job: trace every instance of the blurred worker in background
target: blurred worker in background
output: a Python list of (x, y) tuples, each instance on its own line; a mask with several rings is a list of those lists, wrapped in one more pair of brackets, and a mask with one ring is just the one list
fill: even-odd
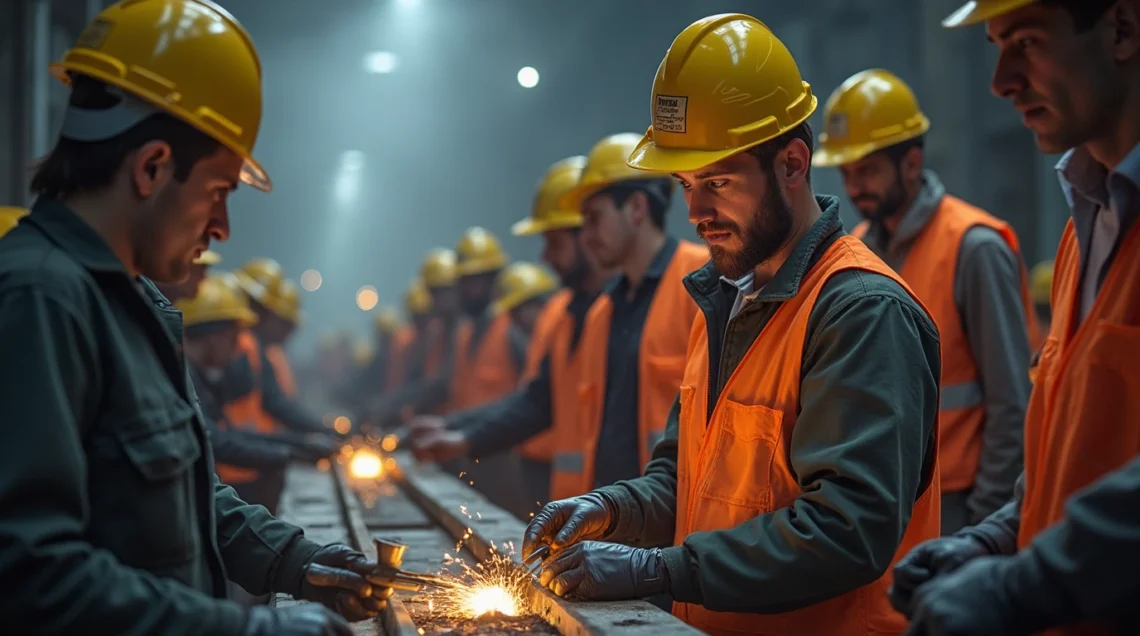
[(561, 200), (564, 194), (577, 185), (587, 159), (582, 155), (561, 160), (549, 168), (537, 187), (531, 215), (515, 224), (511, 231), (519, 236), (543, 235), (543, 259), (557, 274), (564, 288), (548, 300), (537, 320), (527, 354), (526, 372), (518, 390), (498, 401), (479, 408), (455, 412), (444, 418), (418, 418), (410, 430), (417, 458), (445, 463), (464, 456), (477, 457), (519, 446), (520, 461), (527, 489), (526, 506), (532, 501), (544, 501), (550, 498), (550, 470), (555, 448), (555, 430), (572, 425), (578, 398), (577, 349), (585, 316), (611, 272), (598, 266), (581, 243), (581, 214), (576, 207), (563, 207)]
[(1005, 222), (947, 193), (935, 172), (925, 168), (923, 142), (930, 125), (909, 86), (889, 71), (874, 69), (854, 74), (832, 93), (824, 109), (825, 127), (812, 165), (838, 167), (851, 202), (865, 220), (851, 232), (903, 277), (935, 319), (940, 335), (942, 363), (939, 426), (942, 534), (949, 534), (966, 525), (977, 523), (1009, 501), (1022, 466), (1022, 428), (1031, 385), (1027, 373), (1031, 356), (1030, 339), (1037, 340), (1036, 317), (1029, 296), (1027, 275), (1015, 231)]
[(327, 454), (337, 449), (336, 441), (319, 416), (313, 413), (299, 402), (294, 372), (283, 347), (301, 321), (300, 292), (296, 284), (287, 278), (279, 264), (272, 259), (260, 258), (248, 262), (236, 272), (236, 279), (258, 319), (255, 326), (239, 334), (239, 346), (245, 355), (235, 363), (234, 373), (241, 377), (251, 370), (260, 393), (262, 407), (273, 423), (272, 432), (307, 436), (309, 445), (315, 449), (323, 448)]
[(985, 22), (986, 33), (999, 52), (991, 87), (996, 95), (1011, 100), (1044, 153), (1064, 153), (1057, 171), (1072, 212), (1056, 254), (1052, 300), (1054, 321), (1039, 357), (1025, 424), (1025, 474), (1014, 500), (982, 522), (951, 537), (919, 546), (896, 567), (892, 601), (912, 618), (913, 635), (1023, 635), (1051, 628), (1049, 634), (1139, 634), (1140, 562), (1140, 393), (1140, 228), (1135, 221), (1140, 211), (1140, 3), (1135, 0), (982, 0), (967, 3), (943, 22), (948, 28)]
[(533, 263), (516, 262), (504, 269), (497, 278), (493, 310), (496, 314), (509, 316), (512, 327), (511, 337), (516, 339), (516, 343), (525, 343), (522, 348), (524, 352), (529, 345), (529, 341), (545, 306), (558, 286), (554, 278), (542, 267)]
[[(241, 181), (267, 191), (271, 181), (251, 155), (261, 119), (260, 62), (248, 33), (224, 9), (203, 0), (143, 0), (117, 3), (103, 10), (51, 71), (71, 89), (57, 144), (38, 166), (30, 187), (37, 199), (30, 214), (0, 242), (0, 427), (0, 586), (0, 610), (6, 632), (48, 634), (111, 633), (185, 634), (189, 632), (239, 636), (351, 634), (350, 628), (329, 607), (354, 620), (377, 615), (387, 593), (363, 579), (376, 565), (345, 545), (321, 546), (304, 538), (299, 528), (275, 519), (262, 507), (245, 503), (212, 473), (213, 457), (182, 354), (182, 319), (150, 280), (174, 285), (188, 279), (194, 259), (230, 235), (226, 199)], [(318, 602), (285, 608), (243, 607), (227, 600), (226, 577), (255, 594), (277, 591)]]
[(572, 426), (559, 429), (556, 436), (551, 498), (558, 499), (583, 494), (592, 489), (639, 476), (664, 432), (664, 425), (683, 372), (685, 353), (697, 307), (683, 287), (683, 277), (708, 262), (708, 252), (703, 246), (679, 240), (665, 232), (665, 222), (675, 184), (667, 176), (649, 175), (626, 166), (626, 159), (640, 140), (640, 135), (625, 133), (605, 137), (592, 147), (577, 185), (562, 196), (561, 206), (582, 212), (582, 242), (603, 269), (615, 269), (619, 274), (609, 281), (588, 313), (581, 334), (578, 403)]
[(939, 344), (935, 324), (899, 277), (857, 239), (842, 232), (836, 197), (814, 195), (810, 183), (812, 132), (806, 121), (818, 104), (788, 51), (764, 24), (746, 15), (730, 14), (704, 18), (684, 30), (670, 47), (653, 83), (653, 124), (627, 161), (640, 170), (674, 174), (684, 190), (691, 221), (710, 248), (712, 262), (684, 279), (700, 310), (693, 328), (679, 394), (645, 475), (544, 507), (525, 532), (524, 555), (547, 543), (554, 549), (543, 565), (540, 581), (558, 594), (598, 599), (636, 598), (667, 591), (675, 598), (674, 614), (707, 634), (815, 635), (900, 634), (906, 623), (887, 603), (888, 569), (896, 554), (939, 534), (937, 455)]
[(416, 278), (409, 285), (404, 297), (404, 309), (407, 320), (405, 324), (401, 325), (392, 337), (389, 367), (385, 375), (385, 381), (381, 391), (388, 392), (397, 389), (404, 383), (409, 353), (417, 348), (417, 343), (421, 342), (427, 337), (429, 325), (432, 319), (431, 294), (420, 278)]
[(1053, 260), (1041, 261), (1031, 269), (1030, 276), (1030, 293), (1039, 325), (1039, 338), (1036, 342), (1032, 343), (1034, 352), (1039, 352), (1050, 329), (1052, 321), (1051, 298), (1051, 293), (1053, 282), (1054, 264)]
[(184, 299), (193, 298), (198, 292), (198, 288), (206, 276), (209, 268), (222, 262), (222, 256), (210, 250), (206, 250), (193, 260), (190, 270), (190, 275), (184, 282), (173, 284), (155, 283), (159, 290), (169, 301), (174, 302)]

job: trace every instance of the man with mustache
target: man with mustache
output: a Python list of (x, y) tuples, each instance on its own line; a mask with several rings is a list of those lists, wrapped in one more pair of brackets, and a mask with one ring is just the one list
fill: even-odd
[(942, 357), (940, 397), (940, 458), (942, 534), (979, 522), (1010, 499), (1021, 468), (1022, 424), (1031, 386), (1028, 375), (1031, 336), (1036, 341), (1036, 321), (1017, 237), (1009, 224), (947, 193), (935, 173), (924, 168), (923, 139), (930, 126), (909, 86), (887, 70), (874, 69), (854, 74), (832, 93), (825, 107), (826, 130), (812, 162), (816, 167), (838, 166), (851, 201), (865, 220), (851, 232), (904, 278), (931, 313), (939, 328)]
[(669, 48), (653, 83), (653, 123), (627, 161), (639, 170), (673, 174), (684, 191), (692, 221), (711, 249), (712, 262), (686, 277), (685, 286), (700, 309), (690, 335), (679, 393), (645, 475), (546, 506), (525, 531), (524, 554), (549, 544), (540, 580), (558, 594), (597, 599), (636, 598), (668, 591), (675, 600), (673, 614), (709, 634), (853, 635), (902, 633), (906, 623), (886, 600), (890, 564), (913, 545), (939, 535), (937, 448), (939, 345), (935, 324), (903, 281), (859, 240), (842, 232), (836, 197), (814, 195), (810, 183), (812, 132), (806, 122), (818, 104), (788, 50), (761, 21), (743, 14), (705, 17), (684, 30)]
[(1064, 153), (1057, 172), (1072, 212), (1054, 260), (1051, 329), (1040, 354), (1025, 424), (1025, 471), (1014, 500), (976, 526), (915, 549), (897, 565), (892, 600), (913, 618), (912, 634), (997, 636), (1047, 631), (1053, 635), (1140, 634), (1140, 576), (1140, 428), (1140, 373), (1136, 372), (1140, 345), (1140, 196), (1140, 3), (1135, 0), (979, 0), (967, 3), (943, 22), (948, 28), (985, 22), (986, 34), (999, 51), (991, 88), (997, 96), (1011, 100), (1044, 153)]
[(581, 214), (577, 209), (561, 206), (560, 197), (577, 185), (587, 157), (576, 156), (561, 160), (550, 167), (537, 187), (531, 215), (515, 224), (511, 231), (520, 236), (543, 235), (542, 259), (558, 274), (564, 288), (546, 303), (530, 341), (525, 376), (518, 390), (502, 399), (485, 406), (453, 413), (445, 418), (418, 418), (411, 426), (410, 435), (417, 458), (424, 461), (447, 462), (464, 456), (472, 458), (503, 451), (518, 445), (529, 503), (550, 498), (551, 465), (557, 428), (572, 425), (577, 399), (578, 378), (575, 372), (578, 346), (585, 316), (611, 272), (598, 266), (581, 244)]

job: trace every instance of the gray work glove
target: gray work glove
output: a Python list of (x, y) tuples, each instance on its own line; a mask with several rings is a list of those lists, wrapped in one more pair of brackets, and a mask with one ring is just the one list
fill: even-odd
[(583, 540), (604, 538), (615, 520), (616, 514), (611, 503), (600, 493), (593, 492), (585, 495), (546, 504), (528, 525), (524, 534), (523, 557), (528, 558), (535, 550), (547, 545), (555, 552)]
[(889, 591), (889, 598), (894, 609), (910, 618), (914, 592), (919, 586), (941, 575), (954, 571), (972, 559), (991, 554), (986, 546), (976, 539), (962, 536), (948, 536), (927, 541), (918, 545), (909, 552), (893, 567), (893, 582)]
[(561, 597), (569, 595), (586, 600), (627, 600), (647, 597), (665, 592), (668, 588), (668, 578), (660, 548), (635, 548), (619, 544), (590, 541), (584, 541), (549, 556), (544, 562), (539, 577), (539, 582)]
[(344, 544), (330, 544), (319, 549), (305, 566), (298, 598), (317, 602), (338, 613), (352, 623), (377, 616), (386, 607), (386, 601), (393, 593), (392, 589), (375, 585), (365, 578), (379, 566), (376, 562), (370, 560), (362, 553)]
[(288, 607), (278, 607), (256, 606), (250, 608), (243, 636), (353, 636), (353, 631), (343, 619), (324, 607), (313, 604), (302, 604)]
[(971, 560), (955, 571), (934, 579), (918, 587), (913, 596), (911, 621), (905, 636), (1016, 636), (1036, 633), (1049, 625), (1046, 608), (1040, 607), (1040, 597), (1032, 590), (1018, 590), (1014, 583), (1016, 577), (1009, 576), (1011, 569), (1019, 566), (1014, 558), (1005, 556), (988, 556)]

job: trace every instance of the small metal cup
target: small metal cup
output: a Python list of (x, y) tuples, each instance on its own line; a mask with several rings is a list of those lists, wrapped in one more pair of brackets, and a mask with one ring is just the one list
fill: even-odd
[(378, 562), (382, 565), (395, 569), (399, 569), (402, 565), (403, 556), (407, 548), (406, 545), (383, 539), (378, 538), (374, 538), (373, 542), (377, 552), (378, 558)]

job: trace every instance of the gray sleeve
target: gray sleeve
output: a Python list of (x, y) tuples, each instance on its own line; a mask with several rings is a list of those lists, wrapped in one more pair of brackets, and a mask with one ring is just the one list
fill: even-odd
[(670, 546), (673, 542), (676, 522), (678, 449), (680, 402), (678, 397), (674, 402), (668, 415), (663, 439), (656, 446), (643, 476), (633, 480), (621, 481), (597, 490), (612, 503), (616, 512), (616, 522), (605, 540), (635, 546), (658, 547)]
[[(1016, 254), (995, 230), (985, 227), (975, 227), (966, 232), (962, 241), (954, 288), (954, 297), (978, 372), (985, 409), (982, 450), (974, 487), (967, 499), (971, 522), (977, 523), (1009, 501), (1022, 466), (1023, 424), (1031, 386), (1028, 376), (1028, 367), (1031, 356), (1028, 334), (1026, 309), (1022, 302), (1021, 291), (1023, 268)], [(944, 399), (949, 393), (944, 386)]]
[(509, 333), (509, 341), (510, 355), (516, 369), (521, 373), (526, 368), (529, 348), (530, 344), (530, 335), (512, 323)]
[(801, 372), (800, 411), (786, 451), (802, 494), (789, 505), (760, 515), (734, 527), (688, 535), (681, 546), (663, 549), (674, 600), (700, 604), (712, 611), (779, 613), (810, 606), (855, 590), (881, 577), (888, 569), (906, 531), (915, 503), (931, 482), (935, 457), (934, 432), (937, 420), (940, 366), (938, 333), (932, 321), (897, 283), (878, 275), (852, 271), (836, 275), (826, 285), (811, 313)]
[(1012, 499), (1003, 506), (976, 525), (967, 527), (958, 531), (956, 535), (973, 537), (986, 545), (991, 553), (997, 555), (1013, 555), (1018, 551), (1017, 540), (1020, 524), (1020, 514), (1024, 489), (1024, 473), (1016, 481)]
[[(1069, 499), (1063, 520), (1039, 534), (1029, 546), (1014, 557), (1015, 563), (1009, 582), (1016, 602), (1036, 605), (1038, 614), (1048, 619), (1048, 627), (1079, 620), (1117, 623), (1121, 633), (1135, 633), (1137, 616), (1136, 601), (1140, 596), (1140, 528), (1140, 457), (1136, 457), (1122, 468), (1103, 477)], [(1129, 619), (1133, 621), (1129, 629), (1120, 624)]]

